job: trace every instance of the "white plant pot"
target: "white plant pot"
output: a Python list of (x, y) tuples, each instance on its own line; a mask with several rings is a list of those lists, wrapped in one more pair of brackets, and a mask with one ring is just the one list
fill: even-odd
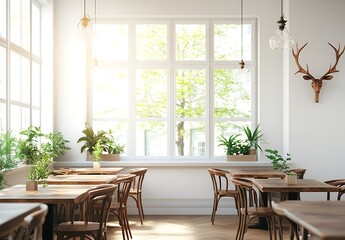
[(285, 179), (286, 183), (290, 185), (293, 184), (297, 184), (297, 175), (285, 175)]
[(93, 162), (93, 168), (96, 169), (100, 169), (101, 165), (100, 167), (100, 162)]

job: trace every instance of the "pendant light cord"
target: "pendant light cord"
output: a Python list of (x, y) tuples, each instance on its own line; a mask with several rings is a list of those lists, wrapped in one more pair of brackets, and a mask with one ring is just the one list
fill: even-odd
[(283, 8), (283, 0), (281, 0), (281, 17), (284, 17)]
[(84, 17), (86, 14), (86, 0), (84, 0)]
[(241, 0), (241, 60), (243, 60), (243, 0)]

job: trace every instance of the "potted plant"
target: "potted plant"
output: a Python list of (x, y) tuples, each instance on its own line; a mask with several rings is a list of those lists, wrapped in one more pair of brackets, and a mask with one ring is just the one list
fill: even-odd
[(77, 143), (84, 142), (84, 144), (81, 148), (81, 153), (84, 153), (82, 152), (87, 151), (90, 157), (91, 156), (92, 157), (93, 150), (96, 144), (99, 140), (101, 141), (100, 144), (103, 145), (103, 143), (107, 141), (106, 135), (107, 133), (106, 132), (102, 130), (97, 132), (94, 132), (93, 128), (87, 123), (85, 123), (85, 128), (82, 132), (84, 135), (77, 140)]
[(29, 176), (29, 180), (26, 183), (26, 190), (29, 191), (34, 191), (38, 189), (38, 183), (41, 179), (43, 186), (47, 186), (44, 180), (50, 175), (51, 171), (49, 168), (49, 164), (53, 163), (53, 158), (52, 158), (50, 153), (45, 151), (46, 150), (42, 150), (38, 156), (37, 154), (32, 165)]
[(267, 158), (271, 160), (274, 169), (286, 173), (285, 178), (286, 182), (289, 184), (295, 184), (297, 181), (297, 175), (293, 172), (288, 172), (289, 166), (287, 165), (288, 161), (291, 161), (291, 156), (288, 152), (287, 155), (285, 158), (280, 155), (278, 151), (279, 150), (266, 149), (265, 151), (269, 154), (265, 155)]
[(119, 160), (120, 156), (120, 154), (124, 152), (124, 145), (117, 142), (114, 136), (113, 135), (112, 130), (109, 130), (106, 135), (106, 139), (104, 143), (103, 144), (104, 152), (105, 150), (106, 154), (102, 154), (101, 158), (103, 161), (112, 160)]
[(28, 128), (21, 131), (19, 135), (23, 136), (18, 142), (17, 151), (17, 155), (19, 159), (23, 162), (28, 165), (33, 164), (34, 160), (35, 159), (37, 154), (39, 154), (39, 140), (41, 136), (43, 136), (42, 132), (40, 127), (30, 126)]
[(249, 142), (246, 140), (239, 139), (240, 134), (234, 134), (227, 138), (223, 136), (220, 136), (220, 140), (219, 138), (220, 144), (217, 146), (224, 146), (228, 161), (255, 161), (255, 155), (248, 155), (250, 147)]
[(260, 129), (259, 130), (260, 124), (253, 130), (255, 131), (250, 131), (252, 130), (248, 127), (243, 127), (242, 129), (245, 134), (246, 138), (249, 143), (250, 147), (249, 154), (256, 154), (256, 150), (259, 149), (262, 151), (262, 149), (260, 145), (259, 144), (260, 139), (263, 135)]
[(100, 162), (101, 156), (104, 150), (101, 145), (101, 140), (98, 140), (96, 144), (93, 148), (92, 157), (94, 161), (93, 164), (93, 168), (98, 169), (100, 169)]

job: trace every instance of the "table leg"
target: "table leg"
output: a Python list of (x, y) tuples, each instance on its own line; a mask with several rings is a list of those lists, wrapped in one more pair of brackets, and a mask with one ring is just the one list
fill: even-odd
[(43, 225), (43, 239), (46, 240), (53, 240), (54, 238), (54, 205), (52, 204), (48, 204), (48, 213), (47, 213), (45, 221)]

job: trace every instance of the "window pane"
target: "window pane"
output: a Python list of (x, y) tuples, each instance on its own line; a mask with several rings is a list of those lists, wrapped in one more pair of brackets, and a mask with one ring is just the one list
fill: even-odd
[(93, 118), (128, 117), (128, 70), (104, 69), (98, 69), (94, 71), (93, 92)]
[(176, 117), (180, 118), (195, 117), (204, 117), (206, 108), (206, 71), (198, 69), (180, 69), (176, 71)]
[(96, 46), (97, 56), (98, 60), (128, 60), (128, 24), (97, 24), (97, 48)]
[[(241, 26), (238, 24), (214, 24), (214, 60), (222, 60), (235, 61), (241, 59)], [(243, 24), (243, 59), (249, 61), (251, 60), (251, 38), (252, 30), (250, 24)]]
[(0, 130), (3, 131), (6, 129), (6, 120), (7, 122), (6, 117), (7, 117), (6, 114), (6, 104), (2, 103), (0, 103)]
[(6, 97), (6, 65), (6, 49), (0, 46), (0, 97), (1, 99), (5, 99)]
[(32, 51), (34, 55), (39, 56), (40, 54), (40, 15), (40, 11), (39, 7), (34, 4), (32, 4)]
[(136, 26), (137, 56), (137, 60), (167, 60), (167, 24), (140, 24)]
[(7, 30), (6, 25), (6, 0), (0, 0), (0, 37), (2, 37), (6, 38), (6, 28)]
[(175, 149), (177, 156), (206, 156), (206, 141), (205, 126), (205, 122), (183, 121), (177, 121), (176, 124), (176, 147)]
[(40, 110), (38, 109), (33, 109), (32, 112), (32, 125), (35, 126), (39, 126), (41, 125), (40, 116)]
[(24, 58), (13, 52), (11, 52), (11, 62), (10, 69), (11, 77), (10, 81), (11, 85), (11, 98), (9, 99), (28, 104), (30, 104), (30, 64), (28, 59)]
[(32, 66), (32, 103), (34, 107), (40, 107), (40, 65), (36, 63), (33, 63)]
[(176, 24), (176, 60), (206, 60), (206, 24)]
[(11, 42), (12, 42), (22, 47), (27, 50), (31, 49), (30, 48), (30, 0), (11, 0), (10, 3), (11, 15), (10, 24)]
[(145, 122), (137, 122), (136, 127), (136, 156), (167, 156), (167, 127), (166, 122), (159, 122), (147, 121)]
[(217, 122), (215, 123), (214, 136), (214, 141), (215, 145), (214, 146), (215, 152), (215, 156), (223, 156), (226, 152), (224, 148), (224, 146), (217, 146), (221, 143), (220, 142), (219, 140), (220, 136), (224, 136), (225, 138), (229, 138), (231, 135), (236, 134), (242, 134), (242, 132), (241, 128), (245, 126), (250, 126), (251, 122), (249, 121), (245, 121), (239, 122), (241, 121), (234, 122), (236, 121), (232, 121), (230, 122)]
[(141, 118), (156, 117), (167, 117), (167, 70), (137, 70), (136, 90), (136, 103), (137, 117)]
[(239, 70), (237, 69), (216, 69), (214, 73), (214, 113), (216, 118), (232, 117), (236, 117), (249, 118), (251, 115), (251, 73), (250, 69)]

